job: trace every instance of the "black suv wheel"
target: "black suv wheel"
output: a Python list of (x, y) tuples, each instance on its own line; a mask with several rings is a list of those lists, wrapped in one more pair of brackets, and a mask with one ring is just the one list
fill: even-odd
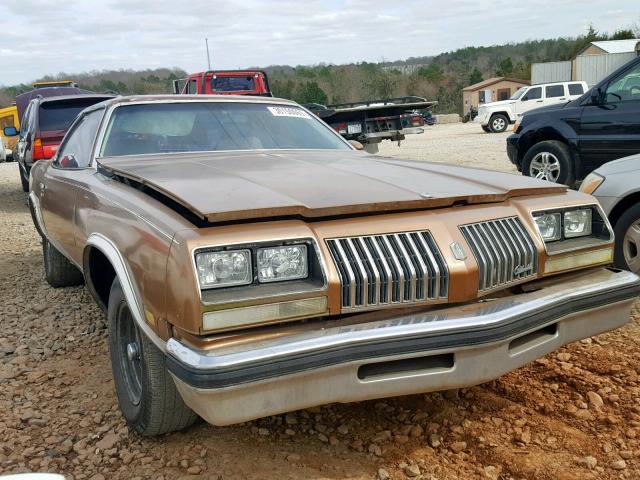
[(524, 157), (523, 162), (522, 171), (524, 175), (556, 183), (560, 183), (571, 186), (575, 178), (572, 159), (568, 147), (564, 143), (557, 141), (544, 141), (536, 144), (528, 150)]

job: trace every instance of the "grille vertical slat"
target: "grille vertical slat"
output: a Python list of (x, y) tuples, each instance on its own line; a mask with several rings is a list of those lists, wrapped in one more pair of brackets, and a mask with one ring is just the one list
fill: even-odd
[(505, 218), (461, 226), (460, 228), (476, 259), (479, 270), (479, 290), (483, 291), (510, 284), (510, 283), (531, 277), (536, 275), (538, 266), (537, 250), (531, 237), (517, 217)]
[(342, 286), (342, 307), (348, 309), (365, 308), (380, 305), (421, 302), (427, 300), (447, 299), (448, 289), (448, 268), (430, 233), (426, 231), (418, 231), (382, 235), (340, 238), (327, 240), (329, 250), (335, 262)]

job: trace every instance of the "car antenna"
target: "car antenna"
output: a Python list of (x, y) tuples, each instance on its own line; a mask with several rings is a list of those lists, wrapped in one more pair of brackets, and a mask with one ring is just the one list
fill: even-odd
[(205, 41), (206, 49), (207, 56), (208, 70), (211, 70), (210, 54), (209, 49), (208, 43), (208, 39), (209, 38), (205, 37)]

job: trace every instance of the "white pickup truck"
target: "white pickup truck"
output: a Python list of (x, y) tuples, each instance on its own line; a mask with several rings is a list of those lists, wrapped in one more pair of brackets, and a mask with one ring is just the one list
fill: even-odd
[(549, 105), (568, 102), (583, 95), (589, 88), (585, 81), (571, 81), (542, 84), (538, 84), (520, 88), (511, 98), (507, 100), (488, 103), (479, 106), (478, 113), (474, 121), (480, 124), (485, 132), (501, 133), (505, 131), (509, 124), (513, 124), (526, 112), (533, 109)]

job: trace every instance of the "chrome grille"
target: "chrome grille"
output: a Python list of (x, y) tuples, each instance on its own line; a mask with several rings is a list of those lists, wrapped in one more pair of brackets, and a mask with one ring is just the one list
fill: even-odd
[(379, 235), (339, 238), (327, 240), (327, 244), (335, 262), (341, 280), (343, 308), (364, 308), (388, 304), (420, 302), (427, 300), (446, 299), (448, 295), (449, 274), (447, 266), (429, 231), (418, 231)]
[(537, 275), (538, 267), (538, 253), (531, 237), (517, 217), (511, 217), (465, 225), (460, 228), (474, 255), (479, 267), (479, 291), (485, 291)]

